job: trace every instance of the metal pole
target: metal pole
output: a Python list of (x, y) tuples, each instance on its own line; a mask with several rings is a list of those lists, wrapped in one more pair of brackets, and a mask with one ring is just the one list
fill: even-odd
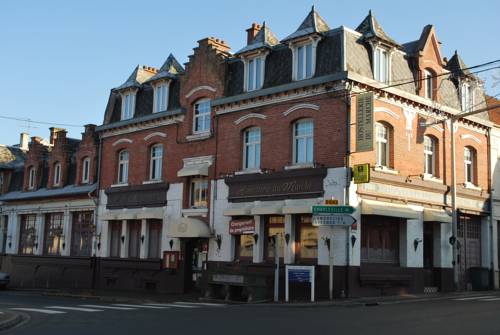
[(450, 122), (451, 150), (451, 194), (452, 216), (452, 235), (454, 236), (455, 240), (452, 246), (453, 250), (453, 273), (454, 287), (456, 291), (458, 288), (459, 277), (457, 259), (458, 254), (457, 249), (458, 242), (457, 225), (458, 220), (457, 216), (456, 193), (456, 160), (455, 137), (455, 133), (454, 129), (455, 119), (451, 117)]
[(274, 248), (275, 268), (275, 272), (274, 291), (274, 302), (278, 302), (279, 300), (279, 239), (280, 241), (278, 234), (273, 236), (274, 240)]
[(333, 246), (333, 235), (332, 235), (329, 240), (328, 250), (329, 254), (329, 299), (332, 300), (333, 300), (333, 258), (332, 254)]

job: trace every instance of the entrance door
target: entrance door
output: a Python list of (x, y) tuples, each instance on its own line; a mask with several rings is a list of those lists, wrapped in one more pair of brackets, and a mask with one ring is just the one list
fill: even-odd
[(208, 239), (183, 239), (184, 251), (184, 272), (185, 292), (190, 292), (198, 290), (199, 288), (200, 281), (205, 264), (207, 260), (208, 248)]
[(424, 272), (424, 287), (429, 288), (435, 286), (434, 275), (434, 263), (433, 265), (434, 257), (434, 227), (433, 223), (428, 222), (424, 224), (424, 231), (423, 250)]
[(477, 267), (481, 266), (481, 218), (477, 216), (460, 215), (458, 225), (458, 237), (459, 247), (458, 251), (459, 275), (459, 288), (463, 290), (468, 289), (468, 283), (470, 282), (469, 273), (469, 269), (472, 267)]

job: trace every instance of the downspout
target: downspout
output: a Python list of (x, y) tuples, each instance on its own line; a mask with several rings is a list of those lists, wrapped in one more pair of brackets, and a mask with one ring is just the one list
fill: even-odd
[(210, 230), (215, 237), (215, 204), (217, 196), (217, 169), (218, 141), (218, 136), (217, 138), (218, 130), (218, 119), (216, 114), (214, 117), (215, 126), (214, 124), (214, 131), (215, 149), (214, 170), (215, 183), (214, 184), (213, 193), (212, 198), (213, 200), (211, 204), (212, 226)]
[(491, 128), (488, 128), (487, 139), (487, 148), (488, 152), (487, 156), (488, 158), (487, 162), (488, 166), (488, 183), (490, 196), (489, 197), (489, 207), (490, 211), (489, 220), (489, 227), (488, 232), (489, 230), (490, 250), (490, 263), (491, 269), (490, 278), (491, 282), (490, 288), (495, 288), (495, 267), (494, 256), (495, 258), (494, 249), (494, 238), (493, 233), (494, 215), (493, 210), (494, 206), (493, 199), (493, 194), (494, 190), (492, 186), (492, 167), (491, 165), (492, 161), (491, 152), (492, 154), (491, 145)]
[[(351, 87), (350, 83), (346, 81), (345, 89), (346, 87), (345, 107), (346, 105), (346, 143), (345, 156), (346, 178), (345, 182), (344, 203), (347, 207), (350, 202), (350, 192), (351, 172), (350, 165), (351, 143), (350, 139), (351, 133), (350, 124), (351, 126), (351, 94), (350, 96)], [(351, 228), (347, 226), (346, 243), (346, 266), (345, 277), (346, 297), (349, 297), (349, 281), (350, 261), (351, 263), (350, 254), (350, 244)]]

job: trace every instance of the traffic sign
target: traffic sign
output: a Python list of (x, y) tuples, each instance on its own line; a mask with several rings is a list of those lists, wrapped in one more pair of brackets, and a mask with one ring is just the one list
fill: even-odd
[(365, 163), (367, 164), (358, 164), (354, 165), (353, 170), (353, 179), (355, 184), (365, 183), (369, 183), (370, 181), (370, 164)]
[(342, 214), (328, 214), (326, 215), (313, 215), (312, 222), (313, 226), (350, 226), (356, 223), (358, 221), (350, 215)]
[(314, 205), (316, 206), (312, 206), (312, 213), (313, 215), (318, 214), (351, 214), (355, 211), (354, 207), (350, 206), (332, 206), (318, 205)]

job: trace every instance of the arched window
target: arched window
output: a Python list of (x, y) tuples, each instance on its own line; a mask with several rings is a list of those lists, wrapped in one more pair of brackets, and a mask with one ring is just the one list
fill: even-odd
[(476, 158), (476, 152), (474, 148), (470, 147), (465, 147), (464, 150), (464, 174), (465, 183), (475, 184), (475, 172), (477, 159)]
[(424, 70), (424, 77), (425, 93), (425, 97), (429, 99), (433, 99), (433, 82), (432, 77), (433, 77), (431, 72), (427, 70)]
[(306, 164), (313, 163), (314, 155), (313, 156), (314, 148), (314, 124), (312, 120), (308, 119), (298, 121), (294, 124), (293, 131), (293, 164)]
[(381, 123), (376, 123), (376, 165), (383, 167), (389, 167), (390, 161), (390, 131), (389, 127)]
[(28, 179), (29, 177), (28, 184), (28, 189), (32, 190), (33, 189), (35, 188), (36, 170), (33, 166), (31, 166), (28, 171)]
[(89, 157), (85, 157), (82, 162), (82, 173), (81, 182), (84, 183), (89, 183), (90, 177), (90, 159)]
[(243, 153), (244, 157), (243, 162), (243, 169), (260, 169), (260, 160), (261, 138), (261, 133), (260, 128), (253, 127), (249, 129), (244, 132), (244, 144)]
[(56, 186), (60, 186), (61, 180), (61, 164), (58, 162), (54, 164), (54, 176), (53, 185)]
[(163, 150), (163, 146), (160, 144), (156, 144), (151, 147), (150, 154), (150, 180), (160, 180), (162, 176), (162, 164)]
[(195, 103), (194, 106), (193, 130), (194, 133), (202, 133), (210, 131), (210, 119), (211, 103), (209, 99), (203, 99)]
[(118, 184), (126, 184), (128, 181), (129, 160), (129, 153), (127, 150), (123, 150), (119, 152), (118, 159)]
[(432, 176), (436, 176), (436, 140), (430, 136), (424, 136), (424, 173), (427, 175)]

